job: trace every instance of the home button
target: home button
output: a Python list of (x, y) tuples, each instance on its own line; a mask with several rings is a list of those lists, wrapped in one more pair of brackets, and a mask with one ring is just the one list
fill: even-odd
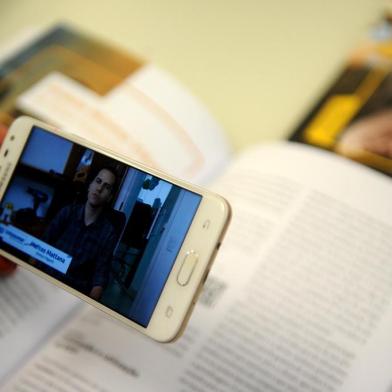
[(189, 282), (198, 261), (199, 255), (195, 251), (191, 250), (186, 253), (183, 263), (177, 277), (177, 282), (182, 286), (186, 286)]

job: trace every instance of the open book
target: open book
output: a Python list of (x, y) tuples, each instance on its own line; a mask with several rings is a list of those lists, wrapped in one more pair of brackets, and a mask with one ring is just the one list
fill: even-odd
[[(117, 90), (135, 83), (148, 99), (141, 102), (130, 102), (121, 94), (108, 104), (100, 102), (112, 96), (113, 88), (103, 95), (89, 94), (74, 79), (65, 81), (68, 94), (80, 94), (89, 104), (91, 98), (115, 125), (123, 124), (128, 140), (150, 140), (142, 147), (154, 160), (155, 165), (188, 179), (206, 184), (229, 199), (233, 207), (233, 220), (201, 297), (183, 337), (173, 344), (158, 344), (127, 328), (21, 269), (12, 277), (0, 282), (0, 390), (5, 391), (130, 391), (389, 391), (392, 387), (390, 365), (392, 361), (392, 241), (392, 184), (387, 176), (328, 152), (296, 143), (256, 146), (234, 158), (230, 157), (228, 143), (216, 124), (196, 101), (166, 74), (148, 65), (141, 65), (138, 70), (116, 85)], [(42, 82), (36, 82), (15, 99), (13, 112), (25, 112), (53, 122), (62, 117), (50, 118), (51, 110), (44, 112), (40, 105)], [(153, 102), (161, 116), (152, 115), (143, 104)], [(140, 77), (152, 70), (155, 79), (140, 82)], [(65, 82), (62, 74), (51, 74), (52, 80)], [(159, 129), (150, 136), (140, 129)], [(81, 117), (70, 112), (67, 119)], [(70, 126), (73, 131), (87, 128)]]

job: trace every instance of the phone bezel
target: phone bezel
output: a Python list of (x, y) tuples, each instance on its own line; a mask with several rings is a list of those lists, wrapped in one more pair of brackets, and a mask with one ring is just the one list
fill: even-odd
[[(72, 133), (65, 132), (38, 120), (24, 116), (15, 120), (8, 131), (0, 150), (1, 163), (0, 168), (0, 199), (1, 201), (7, 188), (31, 131), (36, 126), (124, 163), (194, 192), (202, 196), (201, 202), (181, 247), (147, 327), (142, 326), (100, 303), (83, 294), (48, 275), (31, 265), (1, 249), (0, 254), (73, 294), (106, 313), (158, 341), (163, 342), (169, 342), (175, 340), (182, 332), (188, 320), (194, 305), (203, 285), (217, 250), (227, 228), (231, 215), (231, 209), (227, 201), (222, 197), (214, 193), (180, 180), (160, 171), (108, 150)], [(186, 254), (191, 251), (197, 252), (199, 257), (189, 283), (183, 287), (177, 281), (177, 277)], [(173, 309), (170, 315), (166, 312), (169, 306)], [(208, 227), (204, 224), (209, 221)]]

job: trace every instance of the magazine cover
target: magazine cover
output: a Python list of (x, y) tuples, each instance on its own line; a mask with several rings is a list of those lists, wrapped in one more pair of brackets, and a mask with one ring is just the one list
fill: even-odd
[(333, 151), (344, 156), (360, 162), (390, 176), (392, 175), (392, 16), (387, 16), (371, 30), (365, 42), (352, 53), (344, 69), (335, 82), (302, 122), (289, 139)]

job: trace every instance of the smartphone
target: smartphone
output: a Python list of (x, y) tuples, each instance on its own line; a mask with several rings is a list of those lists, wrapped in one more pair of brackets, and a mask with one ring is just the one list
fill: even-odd
[(183, 331), (221, 242), (231, 216), (230, 207), (225, 199), (213, 193), (189, 184), (95, 145), (77, 136), (28, 117), (20, 117), (12, 124), (0, 149), (0, 254), (66, 290), (159, 342), (174, 341)]

